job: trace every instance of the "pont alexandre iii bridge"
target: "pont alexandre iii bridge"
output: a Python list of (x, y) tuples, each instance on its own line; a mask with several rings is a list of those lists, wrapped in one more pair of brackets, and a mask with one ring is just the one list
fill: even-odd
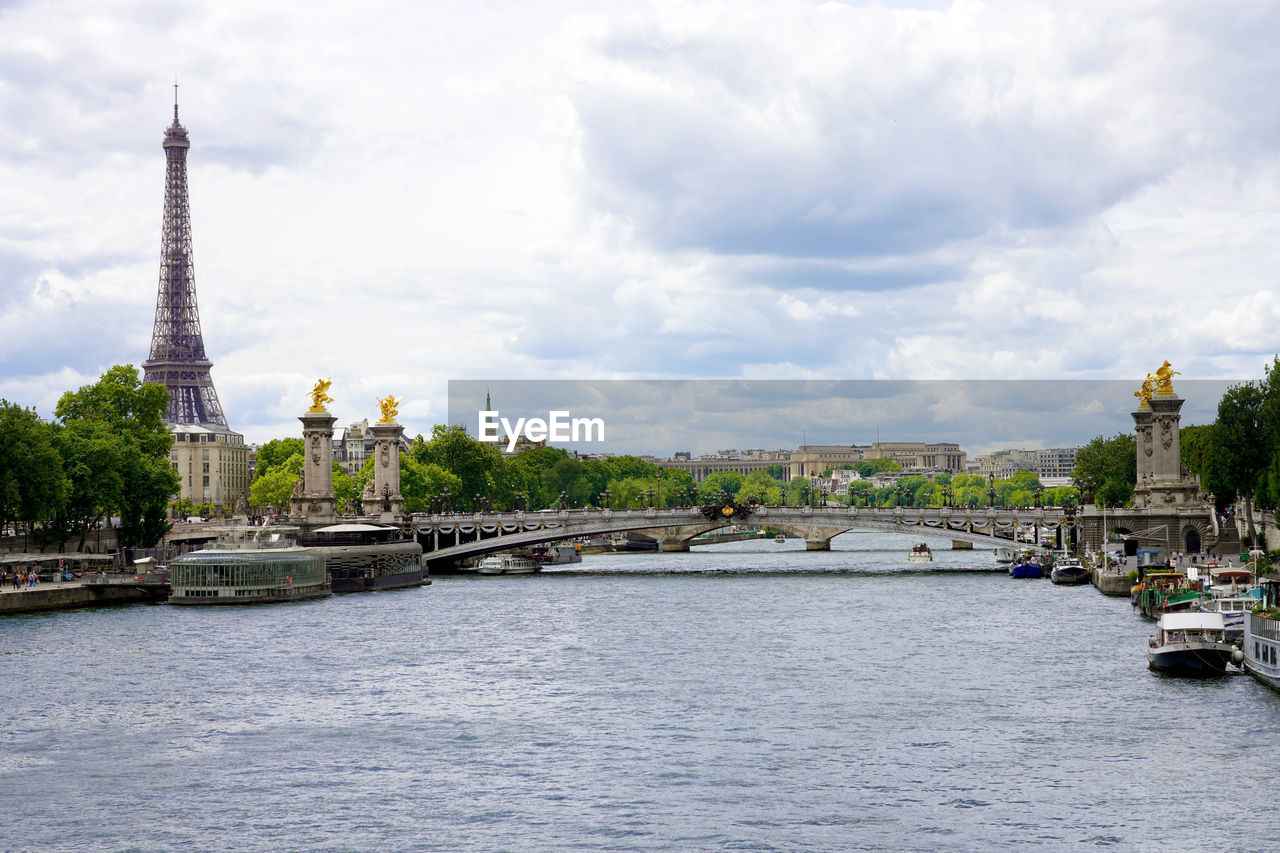
[(992, 545), (1012, 545), (1019, 533), (1054, 532), (1077, 524), (1074, 508), (1043, 507), (1024, 509), (986, 508), (957, 508), (793, 507), (759, 506), (751, 507), (695, 507), (615, 510), (594, 508), (536, 512), (486, 512), (461, 515), (413, 514), (411, 527), (424, 548), (424, 562), (441, 564), (511, 549), (570, 538), (639, 531), (659, 541), (663, 551), (688, 551), (695, 536), (734, 524), (748, 523), (777, 529), (805, 540), (807, 550), (829, 550), (832, 537), (851, 529), (874, 530)]

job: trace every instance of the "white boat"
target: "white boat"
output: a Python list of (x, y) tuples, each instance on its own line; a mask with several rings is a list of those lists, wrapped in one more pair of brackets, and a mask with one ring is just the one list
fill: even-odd
[(1011, 563), (1015, 561), (1019, 553), (1019, 549), (1011, 546), (998, 546), (995, 550), (995, 555), (997, 563)]
[(779, 544), (784, 543), (786, 539), (785, 534), (779, 533), (774, 537), (774, 541)]
[(1217, 597), (1201, 602), (1200, 607), (1201, 612), (1209, 612), (1220, 613), (1223, 618), (1227, 641), (1234, 643), (1242, 643), (1246, 616), (1259, 602), (1259, 598), (1251, 595)]
[(1161, 615), (1157, 624), (1157, 633), (1149, 638), (1146, 653), (1150, 668), (1175, 674), (1198, 676), (1223, 675), (1235, 649), (1226, 639), (1224, 622), (1221, 613), (1191, 612), (1171, 612)]
[(1252, 574), (1247, 567), (1227, 567), (1214, 567), (1209, 570), (1209, 584), (1206, 590), (1215, 598), (1241, 597), (1253, 589)]
[(1243, 669), (1253, 677), (1276, 690), (1280, 690), (1280, 619), (1273, 619), (1252, 612), (1245, 614), (1243, 637)]
[(476, 570), (478, 574), (485, 575), (518, 574), (529, 574), (538, 572), (540, 568), (539, 564), (528, 557), (509, 554), (500, 554), (484, 558), (478, 565)]
[(1242, 652), (1242, 668), (1256, 679), (1276, 690), (1280, 690), (1280, 618), (1275, 618), (1277, 614), (1276, 607), (1280, 597), (1280, 575), (1268, 574), (1258, 578), (1262, 597), (1260, 606), (1265, 606), (1265, 611), (1245, 613)]
[(933, 557), (932, 552), (927, 544), (922, 542), (914, 545), (907, 558), (909, 562), (933, 562)]

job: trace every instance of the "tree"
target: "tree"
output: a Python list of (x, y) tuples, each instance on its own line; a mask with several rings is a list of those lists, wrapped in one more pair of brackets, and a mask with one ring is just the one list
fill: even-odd
[(1258, 480), (1270, 461), (1271, 452), (1267, 444), (1266, 429), (1262, 419), (1265, 396), (1263, 388), (1257, 383), (1249, 382), (1231, 386), (1220, 401), (1208, 454), (1208, 464), (1221, 484), (1244, 500), (1248, 531), (1251, 541), (1258, 541), (1252, 510), (1254, 494)]
[(507, 489), (510, 476), (500, 452), (493, 444), (482, 442), (468, 435), (461, 426), (435, 425), (430, 440), (424, 440), (419, 435), (411, 447), (410, 454), (415, 461), (423, 465), (434, 464), (456, 476), (461, 484), (458, 492), (453, 494), (453, 505), (465, 509), (475, 507), (477, 495), (493, 497), (496, 489)]
[(78, 550), (83, 549), (90, 527), (121, 504), (124, 497), (127, 450), (124, 440), (104, 422), (95, 420), (74, 420), (55, 430), (55, 442), (69, 486), (65, 501), (56, 516), (57, 538), (79, 534)]
[[(461, 493), (463, 487), (460, 479), (438, 465), (431, 463), (421, 463), (408, 456), (401, 456), (401, 492), (406, 512), (425, 512), (430, 510), (432, 498), (443, 493), (447, 488), (451, 495)], [(360, 473), (360, 488), (372, 478), (372, 459), (369, 459)]]
[[(267, 469), (258, 469), (250, 488), (250, 501), (253, 506), (263, 508), (270, 506), (280, 513), (287, 510), (295, 486), (301, 474), (304, 461), (303, 454), (300, 450), (283, 461)], [(372, 463), (372, 458), (366, 464)]]
[(30, 530), (36, 524), (51, 520), (64, 504), (69, 485), (63, 470), (62, 462), (54, 443), (55, 427), (42, 423), (34, 411), (0, 400), (0, 525), (7, 527), (14, 520), (24, 521)]
[(771, 476), (765, 471), (756, 471), (746, 476), (737, 492), (738, 501), (769, 504), (771, 495), (776, 492), (776, 496), (781, 503), (782, 489), (782, 484)]
[(730, 497), (736, 496), (743, 485), (746, 478), (740, 473), (728, 471), (719, 471), (711, 474), (704, 478), (701, 488), (703, 492), (721, 492)]
[(888, 471), (902, 471), (902, 465), (888, 458), (878, 458), (880, 459), (866, 460), (857, 463), (853, 466), (860, 476), (865, 478), (877, 473)]
[(262, 445), (256, 454), (254, 476), (255, 480), (272, 469), (284, 463), (294, 454), (305, 455), (305, 444), (302, 438), (272, 439)]
[(122, 547), (153, 547), (169, 528), (166, 511), (171, 499), (180, 490), (181, 478), (170, 466), (169, 455), (173, 438), (163, 419), (169, 400), (168, 390), (161, 385), (141, 382), (137, 369), (131, 366), (118, 365), (111, 368), (95, 383), (64, 394), (55, 408), (55, 414), (69, 430), (78, 422), (94, 422), (120, 439), (122, 489), (116, 503), (121, 520), (119, 540)]
[(1133, 434), (1120, 433), (1110, 438), (1096, 437), (1077, 452), (1072, 480), (1082, 495), (1091, 495), (1096, 505), (1101, 506), (1110, 503), (1123, 503), (1131, 500), (1136, 483), (1136, 438)]

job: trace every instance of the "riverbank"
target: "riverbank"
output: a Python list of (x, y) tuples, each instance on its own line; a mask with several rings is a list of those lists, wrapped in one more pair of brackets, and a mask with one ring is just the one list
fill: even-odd
[(143, 590), (137, 587), (94, 584), (86, 584), (80, 581), (60, 582), (53, 581), (19, 589), (7, 588), (0, 590), (0, 615), (47, 611), (108, 604), (126, 604), (143, 603), (153, 599)]

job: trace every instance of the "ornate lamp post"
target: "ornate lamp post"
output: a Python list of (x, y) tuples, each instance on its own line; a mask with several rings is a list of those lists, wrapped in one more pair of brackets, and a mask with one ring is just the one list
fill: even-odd
[(1033, 492), (1034, 504), (1035, 508), (1042, 508), (1042, 498), (1044, 491), (1043, 487), (1037, 487)]

